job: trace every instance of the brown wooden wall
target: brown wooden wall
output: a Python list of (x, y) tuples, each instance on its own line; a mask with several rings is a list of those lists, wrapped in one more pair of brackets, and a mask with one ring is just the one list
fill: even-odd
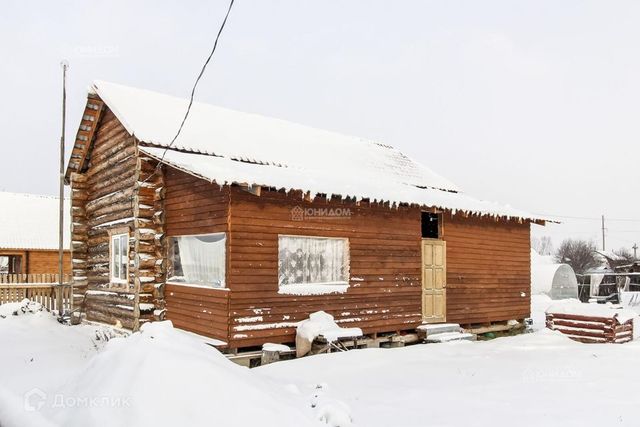
[[(58, 251), (54, 250), (29, 250), (27, 256), (28, 274), (58, 274)], [(69, 251), (64, 251), (64, 263), (63, 267), (65, 275), (71, 273), (71, 260)]]
[[(168, 285), (166, 297), (167, 317), (181, 328), (228, 341), (231, 348), (256, 346), (266, 342), (294, 342), (295, 323), (308, 317), (310, 313), (321, 310), (331, 313), (342, 326), (359, 326), (367, 333), (414, 329), (421, 321), (421, 258), (420, 209), (403, 207), (397, 209), (379, 205), (356, 204), (346, 201), (317, 199), (313, 202), (305, 201), (298, 195), (263, 190), (259, 197), (237, 187), (221, 187), (169, 168), (166, 174), (166, 229), (169, 236), (227, 231), (227, 284), (229, 292)], [(469, 324), (525, 318), (529, 316), (530, 293), (529, 224), (445, 215), (443, 219), (444, 238), (447, 242), (447, 321)], [(278, 234), (348, 238), (350, 246), (350, 286), (346, 293), (308, 296), (278, 294)], [(352, 214), (343, 218), (305, 217), (303, 221), (293, 220), (292, 211), (295, 206), (321, 208), (347, 208)]]
[(166, 319), (171, 320), (174, 326), (178, 328), (221, 340), (227, 342), (228, 338), (228, 313), (229, 291), (225, 289), (209, 289), (200, 287), (166, 284), (165, 289)]
[(526, 318), (530, 316), (530, 223), (508, 222), (446, 215), (444, 219), (444, 239), (447, 243), (447, 321), (463, 324), (468, 324)]
[[(416, 208), (391, 209), (383, 206), (357, 206), (353, 203), (336, 201), (328, 202), (318, 199), (316, 203), (303, 202), (302, 198), (271, 191), (263, 191), (259, 197), (233, 186), (231, 190), (231, 210), (228, 281), (231, 290), (230, 307), (230, 347), (254, 346), (267, 342), (293, 342), (295, 337), (295, 322), (306, 319), (311, 312), (323, 310), (333, 315), (340, 324), (346, 327), (359, 326), (367, 333), (411, 329), (421, 322), (420, 250), (420, 210)], [(348, 238), (350, 246), (350, 287), (346, 293), (310, 296), (278, 295), (278, 234)], [(351, 209), (351, 216), (339, 218), (313, 217), (298, 221), (293, 220), (291, 211), (295, 206), (347, 208)]]
[[(168, 237), (223, 232), (228, 232), (229, 196), (229, 187), (221, 187), (172, 168), (167, 168), (165, 172), (166, 191), (165, 196), (165, 228)], [(167, 284), (165, 288), (165, 303), (166, 311), (165, 318), (172, 321), (177, 327), (224, 341), (228, 341), (228, 309), (229, 291)]]
[[(0, 249), (0, 255), (20, 255), (22, 258), (22, 262), (21, 266), (22, 270), (20, 273), (25, 274), (58, 274), (58, 250), (29, 250), (17, 249), (13, 250), (7, 249)], [(71, 262), (70, 251), (64, 251), (64, 273), (68, 275), (71, 271)]]
[(222, 187), (172, 168), (167, 168), (165, 174), (166, 193), (165, 198), (165, 228), (168, 236), (190, 235), (221, 232), (226, 232), (229, 212), (229, 187)]

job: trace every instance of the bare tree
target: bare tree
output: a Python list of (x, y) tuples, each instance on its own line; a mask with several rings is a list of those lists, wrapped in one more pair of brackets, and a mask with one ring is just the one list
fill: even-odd
[(553, 254), (553, 245), (552, 240), (550, 236), (544, 236), (540, 237), (531, 237), (531, 245), (534, 250), (540, 255), (546, 256)]
[(598, 262), (595, 256), (596, 244), (592, 241), (588, 241), (577, 239), (566, 239), (561, 244), (555, 254), (556, 261), (560, 263), (565, 263), (570, 265), (577, 274), (583, 274), (590, 268), (597, 266)]

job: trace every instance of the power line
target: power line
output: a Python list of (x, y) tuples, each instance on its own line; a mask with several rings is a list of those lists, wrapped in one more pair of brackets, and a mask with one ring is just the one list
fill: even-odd
[[(563, 218), (568, 219), (591, 220), (594, 221), (601, 221), (601, 217), (594, 217), (576, 216), (558, 215), (554, 214), (536, 213), (534, 215), (545, 217)], [(624, 218), (612, 218), (606, 217), (607, 221), (626, 222), (636, 222), (640, 223), (640, 219)]]
[(179, 136), (190, 113), (194, 100), (195, 93), (199, 82), (203, 75), (216, 50), (221, 35), (224, 29), (233, 6), (235, 0), (231, 0), (224, 18), (218, 31), (211, 51), (203, 65), (195, 81), (191, 91), (189, 103), (187, 109), (180, 125), (174, 137), (164, 150), (162, 155), (159, 160), (153, 173), (142, 182), (145, 183), (155, 175), (160, 169), (166, 154), (173, 145)]
[[(225, 27), (235, 0), (230, 0), (230, 1), (227, 11), (215, 38), (214, 44), (195, 81), (191, 91), (189, 103), (186, 112), (176, 133), (169, 144), (165, 148), (161, 157), (153, 171), (150, 175), (141, 182), (141, 184), (145, 184), (155, 176), (160, 171), (167, 152), (173, 145), (179, 136), (190, 113), (194, 100), (196, 88), (215, 52), (221, 35)], [(131, 199), (132, 210), (133, 208), (134, 198), (132, 195)]]

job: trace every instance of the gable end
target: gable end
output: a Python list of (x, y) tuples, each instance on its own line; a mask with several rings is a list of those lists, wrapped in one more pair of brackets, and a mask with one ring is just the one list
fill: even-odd
[(97, 129), (105, 107), (104, 102), (95, 95), (89, 95), (78, 130), (65, 175), (65, 183), (69, 185), (71, 173), (78, 172), (82, 172), (86, 165), (87, 155), (94, 140)]

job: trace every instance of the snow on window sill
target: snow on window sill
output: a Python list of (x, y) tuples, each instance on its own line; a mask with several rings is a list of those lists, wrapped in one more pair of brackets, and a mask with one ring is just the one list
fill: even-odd
[(169, 285), (173, 285), (180, 286), (198, 288), (209, 289), (213, 290), (228, 291), (229, 289), (225, 287), (219, 287), (209, 286), (197, 284), (191, 284), (183, 282), (179, 282), (167, 281), (166, 283)]
[(278, 292), (279, 294), (294, 295), (319, 295), (339, 293), (345, 293), (349, 287), (349, 284), (345, 282), (332, 282), (330, 283), (298, 284), (284, 285), (280, 285)]

